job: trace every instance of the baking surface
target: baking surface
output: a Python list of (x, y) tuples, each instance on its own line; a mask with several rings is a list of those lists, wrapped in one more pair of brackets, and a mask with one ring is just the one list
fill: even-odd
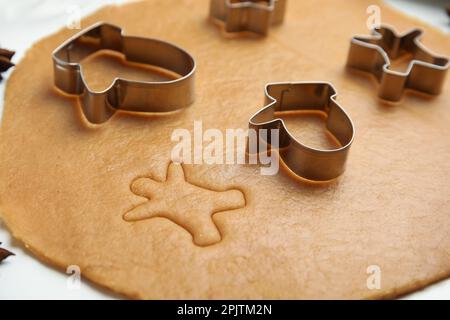
[[(192, 53), (198, 59), (197, 102), (188, 110), (172, 116), (140, 117), (121, 114), (101, 128), (89, 128), (80, 120), (77, 102), (55, 94), (52, 88), (50, 52), (71, 33), (66, 30), (37, 44), (17, 67), (8, 84), (2, 133), (0, 176), (3, 217), (13, 233), (41, 257), (65, 269), (67, 265), (79, 264), (84, 276), (120, 292), (133, 296), (151, 298), (324, 298), (333, 297), (356, 298), (391, 297), (447, 276), (450, 272), (449, 246), (448, 177), (449, 173), (448, 110), (448, 80), (445, 94), (430, 101), (410, 94), (399, 106), (384, 106), (375, 99), (376, 83), (367, 77), (348, 73), (343, 69), (350, 37), (355, 33), (365, 33), (365, 1), (349, 3), (348, 16), (335, 18), (333, 5), (329, 0), (318, 17), (314, 6), (291, 1), (285, 25), (272, 31), (268, 39), (225, 39), (203, 19), (208, 2), (182, 1), (179, 5), (191, 8), (174, 15), (169, 2), (150, 1), (118, 8), (105, 8), (82, 24), (103, 20), (121, 25), (128, 34), (159, 37), (177, 43)], [(331, 80), (339, 91), (338, 99), (354, 120), (357, 130), (357, 139), (352, 149), (346, 174), (338, 181), (328, 186), (314, 187), (300, 183), (283, 172), (277, 177), (262, 177), (255, 166), (185, 166), (186, 181), (214, 190), (239, 189), (245, 196), (245, 208), (216, 214), (214, 220), (221, 233), (221, 241), (210, 247), (195, 246), (189, 232), (167, 219), (153, 219), (132, 223), (123, 221), (123, 213), (146, 200), (130, 192), (130, 183), (143, 174), (164, 181), (172, 145), (170, 135), (174, 128), (192, 128), (193, 121), (202, 119), (205, 127), (246, 128), (249, 117), (262, 106), (263, 90), (266, 81)], [(435, 51), (449, 55), (448, 37), (426, 27), (425, 43)], [(95, 80), (102, 79), (106, 85), (113, 77), (110, 58), (86, 66)], [(382, 290), (372, 292), (366, 288), (366, 268), (378, 264), (383, 272)], [(385, 21), (404, 31), (418, 23), (383, 8)], [(161, 12), (160, 23), (148, 24), (144, 13), (153, 10)], [(317, 126), (306, 126), (307, 138), (312, 144)], [(195, 209), (203, 205), (187, 198), (185, 207)], [(131, 68), (121, 71), (125, 75), (137, 72)], [(321, 28), (304, 28), (319, 23)]]

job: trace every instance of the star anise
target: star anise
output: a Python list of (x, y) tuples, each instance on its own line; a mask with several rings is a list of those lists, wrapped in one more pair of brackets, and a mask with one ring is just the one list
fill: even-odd
[(10, 50), (0, 48), (0, 81), (3, 79), (1, 75), (1, 73), (5, 72), (6, 71), (14, 65), (11, 61), (11, 59), (15, 53), (14, 51), (10, 51)]
[[(0, 249), (0, 263), (5, 259), (10, 256), (11, 256), (15, 254), (5, 249), (1, 248)], [(0, 241), (0, 245), (2, 244)]]

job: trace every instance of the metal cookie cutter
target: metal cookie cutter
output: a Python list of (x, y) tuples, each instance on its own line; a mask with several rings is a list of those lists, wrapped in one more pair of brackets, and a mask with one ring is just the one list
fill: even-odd
[[(337, 92), (331, 83), (324, 82), (299, 82), (295, 83), (271, 83), (266, 86), (265, 93), (267, 105), (252, 117), (249, 122), (250, 129), (256, 130), (259, 144), (260, 140), (270, 145), (270, 134), (266, 135), (259, 134), (261, 129), (279, 129), (279, 153), (282, 160), (295, 174), (306, 179), (314, 181), (327, 181), (335, 179), (344, 172), (348, 153), (354, 138), (354, 127), (352, 121), (345, 111), (336, 101)], [(327, 117), (326, 127), (341, 145), (335, 149), (325, 150), (308, 147), (297, 140), (290, 134), (283, 120), (277, 117), (277, 113), (297, 110), (320, 111), (326, 113)]]
[(225, 26), (225, 31), (229, 33), (249, 31), (263, 35), (268, 33), (270, 26), (280, 25), (283, 22), (286, 9), (286, 4), (287, 0), (211, 0), (210, 5), (210, 16), (213, 18), (223, 22)]
[[(106, 122), (118, 109), (135, 112), (169, 112), (189, 106), (194, 100), (194, 75), (196, 66), (195, 61), (191, 55), (182, 49), (170, 43), (154, 39), (130, 36), (125, 36), (121, 28), (107, 23), (97, 23), (69, 39), (53, 52), (54, 74), (54, 82), (56, 87), (68, 94), (80, 96), (83, 112), (89, 122), (98, 124)], [(143, 63), (169, 70), (180, 76), (174, 80), (155, 82), (136, 81), (116, 78), (108, 89), (101, 92), (97, 92), (90, 90), (84, 78), (80, 61), (95, 52), (104, 49), (117, 51), (124, 54), (126, 60), (139, 63)]]
[[(372, 30), (373, 36), (357, 36), (352, 39), (347, 62), (348, 67), (353, 68), (372, 73), (380, 84), (378, 96), (382, 99), (394, 102), (401, 101), (404, 89), (412, 89), (426, 94), (435, 95), (441, 93), (447, 71), (450, 65), (449, 58), (438, 56), (426, 49), (420, 41), (423, 31), (419, 29), (414, 29), (405, 33), (400, 35), (392, 28), (388, 26), (382, 26)], [(391, 64), (390, 59), (394, 59), (408, 54), (412, 55), (413, 59), (410, 63), (406, 72), (400, 72), (389, 69)]]

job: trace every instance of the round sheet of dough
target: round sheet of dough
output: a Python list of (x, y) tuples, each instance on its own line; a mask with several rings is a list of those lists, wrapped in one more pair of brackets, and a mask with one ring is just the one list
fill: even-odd
[[(154, 0), (104, 8), (82, 21), (83, 28), (101, 20), (121, 26), (127, 34), (158, 38), (175, 43), (190, 52), (197, 60), (196, 103), (178, 113), (143, 116), (119, 113), (102, 126), (90, 126), (82, 116), (77, 99), (61, 95), (53, 87), (51, 51), (77, 31), (65, 29), (36, 43), (15, 69), (7, 84), (0, 144), (0, 190), (2, 217), (14, 236), (41, 259), (64, 270), (71, 265), (79, 265), (83, 277), (129, 297), (144, 298), (362, 298), (393, 297), (421, 287), (450, 275), (450, 108), (450, 82), (446, 82), (443, 94), (430, 100), (409, 92), (400, 105), (386, 106), (376, 99), (377, 84), (371, 77), (346, 71), (344, 67), (351, 37), (355, 34), (366, 34), (366, 8), (375, 1), (347, 0), (342, 11), (342, 0), (289, 1), (285, 24), (272, 28), (268, 37), (224, 37), (218, 28), (207, 21), (209, 0)], [(249, 118), (262, 107), (264, 86), (267, 82), (329, 80), (338, 89), (338, 100), (354, 120), (357, 132), (345, 174), (335, 182), (325, 185), (310, 185), (296, 179), (283, 168), (277, 176), (262, 176), (257, 165), (171, 165), (172, 132), (179, 127), (193, 131), (194, 121), (202, 121), (203, 129), (247, 128)], [(93, 89), (103, 89), (118, 75), (135, 79), (153, 79), (151, 72), (123, 62), (119, 56), (100, 54), (84, 61), (87, 81)], [(297, 117), (287, 122), (295, 136), (310, 144), (324, 144), (323, 120)], [(429, 48), (444, 55), (450, 53), (448, 37), (424, 25), (424, 41)], [(384, 20), (403, 32), (421, 24), (380, 5)]]

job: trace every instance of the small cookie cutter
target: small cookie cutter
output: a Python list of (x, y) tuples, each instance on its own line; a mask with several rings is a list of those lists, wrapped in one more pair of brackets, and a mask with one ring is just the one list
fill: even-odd
[(224, 23), (226, 32), (231, 33), (249, 31), (263, 35), (267, 35), (270, 27), (281, 24), (284, 20), (287, 0), (211, 0), (210, 5), (210, 16), (214, 19), (218, 20)]
[[(356, 36), (351, 40), (351, 44), (347, 62), (348, 67), (357, 69), (366, 72), (372, 73), (380, 83), (378, 96), (382, 99), (393, 102), (397, 102), (401, 100), (403, 93), (405, 89), (412, 89), (426, 94), (435, 95), (441, 93), (444, 83), (446, 74), (450, 64), (448, 57), (441, 57), (436, 55), (427, 49), (420, 41), (423, 31), (419, 29), (413, 29), (403, 34), (397, 34), (393, 27), (384, 25), (372, 30), (373, 36)], [(390, 59), (394, 59), (406, 54), (411, 54), (413, 58), (408, 67), (406, 72), (395, 71), (390, 69), (391, 64)]]
[[(281, 158), (291, 171), (299, 176), (312, 181), (329, 181), (335, 179), (343, 173), (350, 148), (354, 139), (354, 127), (351, 119), (336, 100), (337, 93), (332, 84), (325, 82), (297, 82), (293, 83), (273, 83), (267, 84), (265, 90), (266, 106), (254, 115), (249, 122), (249, 128), (256, 130), (259, 144), (261, 140), (269, 145), (271, 134), (263, 135), (259, 134), (261, 129), (271, 130), (279, 128), (279, 153)], [(280, 112), (299, 111), (319, 111), (327, 114), (326, 126), (329, 131), (337, 140), (341, 146), (335, 149), (326, 150), (308, 147), (294, 138), (287, 129), (284, 121), (276, 116)], [(250, 155), (254, 153), (249, 150)]]
[[(125, 36), (121, 28), (111, 24), (101, 22), (91, 26), (77, 34), (65, 42), (53, 52), (54, 74), (54, 82), (57, 88), (68, 94), (80, 96), (83, 112), (89, 122), (97, 124), (106, 122), (118, 109), (135, 112), (171, 112), (188, 106), (194, 102), (194, 75), (196, 67), (195, 61), (191, 55), (182, 49), (170, 43), (154, 39), (131, 36)], [(104, 49), (113, 50), (124, 54), (126, 60), (151, 65), (172, 71), (181, 77), (174, 80), (157, 82), (135, 81), (116, 78), (108, 89), (100, 92), (90, 90), (84, 78), (80, 61), (95, 52)]]

